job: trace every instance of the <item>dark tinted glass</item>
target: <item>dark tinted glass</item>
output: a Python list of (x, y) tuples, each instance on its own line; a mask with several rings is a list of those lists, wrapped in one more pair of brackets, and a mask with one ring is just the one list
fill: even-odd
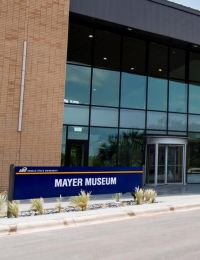
[(185, 79), (185, 51), (179, 49), (171, 48), (170, 51), (170, 71), (169, 73), (171, 78), (180, 79)]
[(67, 68), (67, 74), (65, 86), (65, 103), (87, 104), (89, 104), (90, 98), (90, 91), (91, 73), (91, 69), (90, 67), (86, 67), (73, 65), (68, 65)]
[(95, 49), (94, 62), (94, 66), (95, 66), (103, 68), (109, 68), (114, 70), (118, 70), (120, 66), (120, 54), (121, 36), (117, 34), (112, 33), (108, 31), (95, 30)]
[(187, 116), (183, 114), (169, 113), (168, 118), (168, 130), (175, 131), (186, 131), (187, 121)]
[(89, 165), (92, 166), (116, 166), (117, 162), (117, 137), (118, 131), (117, 129), (105, 128), (99, 128), (91, 127), (90, 133), (89, 154)]
[(92, 28), (84, 26), (71, 23), (70, 24), (69, 28), (68, 53), (68, 62), (71, 62), (81, 64), (91, 65), (92, 49), (93, 35)]
[(145, 109), (146, 97), (146, 77), (144, 76), (127, 73), (122, 73), (121, 88), (121, 107), (132, 108)]
[(142, 131), (130, 130), (126, 129), (122, 129), (120, 130), (119, 141), (119, 148), (118, 146), (119, 152), (119, 165), (122, 166), (142, 166), (144, 163), (144, 136)]
[(94, 69), (93, 71), (92, 92), (92, 104), (95, 105), (114, 106), (118, 106), (119, 104), (119, 93), (120, 77), (120, 73), (116, 71), (107, 70), (99, 69)]
[(165, 130), (167, 127), (166, 122), (167, 124), (167, 113), (157, 112), (147, 112), (147, 128), (150, 129), (161, 130)]
[(187, 147), (187, 169), (188, 173), (190, 173), (194, 170), (196, 170), (193, 168), (197, 168), (196, 171), (196, 172), (200, 172), (200, 155), (199, 157), (200, 151), (200, 134), (194, 133), (189, 133), (189, 141)]
[(66, 146), (66, 136), (67, 126), (63, 126), (62, 139), (61, 155), (61, 165), (63, 166), (65, 163), (65, 152), (66, 148), (65, 150)]
[(145, 72), (145, 61), (146, 45), (144, 41), (135, 39), (134, 38), (124, 37), (123, 48), (123, 55), (122, 70), (127, 72), (144, 74)]
[(163, 77), (167, 77), (168, 67), (167, 65), (168, 61), (168, 48), (162, 45), (161, 45), (154, 43), (150, 43), (149, 48), (149, 58), (148, 71), (149, 75), (154, 76)]
[(189, 77), (190, 81), (199, 81), (200, 83), (200, 54), (194, 53), (190, 53), (190, 66), (189, 70), (190, 72)]

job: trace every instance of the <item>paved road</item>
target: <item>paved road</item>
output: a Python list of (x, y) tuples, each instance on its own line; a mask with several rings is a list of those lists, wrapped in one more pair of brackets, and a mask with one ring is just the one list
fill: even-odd
[(12, 259), (19, 260), (61, 260), (96, 260), (100, 259), (109, 260), (126, 260), (147, 259), (160, 260), (165, 259), (169, 260), (174, 259), (200, 259), (200, 210), (186, 212), (170, 213), (164, 215), (160, 215), (136, 218), (129, 220), (99, 224), (74, 228), (22, 235), (16, 235), (0, 238), (0, 260)]

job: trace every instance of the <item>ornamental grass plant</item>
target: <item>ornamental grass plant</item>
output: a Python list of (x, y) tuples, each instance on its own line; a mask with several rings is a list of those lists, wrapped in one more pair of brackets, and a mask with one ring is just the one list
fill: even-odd
[(90, 197), (91, 193), (86, 192), (82, 190), (81, 190), (79, 195), (77, 196), (72, 197), (70, 201), (74, 206), (80, 208), (82, 212), (83, 211), (86, 210), (89, 202), (90, 201)]
[(136, 204), (139, 205), (141, 205), (144, 201), (144, 190), (142, 188), (136, 187), (138, 188), (135, 188), (134, 196)]
[(5, 216), (6, 214), (7, 199), (7, 193), (6, 192), (2, 192), (1, 194), (0, 192), (0, 216)]
[(38, 198), (34, 199), (31, 199), (31, 206), (30, 210), (34, 211), (37, 215), (43, 215), (44, 213), (44, 202), (43, 198)]
[(155, 203), (156, 201), (157, 194), (155, 190), (153, 189), (148, 189), (144, 190), (144, 198), (145, 202), (151, 203)]
[(7, 216), (9, 217), (13, 217), (17, 218), (19, 215), (19, 201), (9, 201), (8, 204)]

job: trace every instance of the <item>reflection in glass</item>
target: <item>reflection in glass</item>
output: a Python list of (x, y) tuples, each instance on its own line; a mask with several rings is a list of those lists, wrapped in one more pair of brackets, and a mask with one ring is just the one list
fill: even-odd
[(88, 125), (89, 121), (89, 108), (85, 106), (73, 105), (65, 105), (64, 108), (64, 124), (79, 125)]
[(120, 114), (120, 127), (127, 128), (139, 128), (144, 129), (145, 127), (145, 113), (144, 111), (136, 110), (121, 109)]
[(183, 114), (169, 113), (168, 118), (168, 128), (169, 130), (178, 131), (186, 131), (187, 123), (187, 116)]
[(122, 129), (120, 130), (119, 139), (119, 147), (118, 145), (119, 153), (119, 165), (122, 166), (142, 166), (144, 163), (144, 136), (143, 131), (139, 131), (127, 129)]
[(183, 162), (183, 146), (177, 146), (169, 145), (168, 148), (168, 152), (167, 171), (167, 182), (170, 183), (181, 183), (182, 181)]
[(147, 112), (147, 128), (150, 129), (161, 130), (165, 130), (166, 128), (167, 115), (166, 113), (158, 112)]
[(65, 103), (88, 104), (89, 104), (90, 100), (90, 90), (91, 72), (91, 68), (80, 66), (68, 65), (67, 68), (67, 74), (66, 78), (67, 80), (65, 84)]
[(104, 31), (96, 29), (95, 34), (95, 41), (94, 66), (103, 68), (107, 68), (115, 70), (119, 70), (120, 64), (120, 56), (121, 36), (118, 34), (116, 34), (109, 31)]
[(149, 184), (154, 184), (155, 182), (155, 145), (147, 145), (147, 157), (146, 168), (147, 172), (146, 177), (146, 183)]
[(130, 73), (144, 74), (145, 72), (145, 61), (146, 49), (146, 45), (145, 41), (140, 40), (130, 37), (124, 37), (123, 46), (123, 53), (122, 70)]
[(167, 109), (167, 87), (168, 85), (167, 80), (155, 78), (151, 78), (151, 76), (148, 81), (148, 109), (151, 110), (157, 110), (166, 111)]
[(178, 79), (185, 79), (185, 51), (183, 50), (178, 49), (174, 48), (171, 48), (170, 51), (170, 73), (169, 73), (171, 78)]
[(187, 111), (187, 85), (184, 83), (183, 83), (176, 81), (169, 81), (169, 111), (174, 112), (181, 112), (186, 113)]
[(67, 126), (63, 126), (62, 139), (61, 155), (61, 166), (65, 165), (65, 155), (66, 141), (66, 136)]
[(149, 75), (153, 76), (162, 77), (167, 77), (168, 67), (168, 48), (165, 46), (154, 43), (150, 43), (149, 48), (149, 60), (148, 69)]
[(145, 109), (146, 95), (146, 77), (144, 76), (136, 75), (128, 73), (122, 73), (121, 90), (121, 107), (131, 108), (144, 109)]
[(188, 124), (189, 131), (193, 132), (192, 131), (200, 132), (200, 116), (198, 115), (189, 115), (189, 124), (188, 122), (189, 126)]
[(93, 31), (92, 28), (85, 26), (73, 23), (69, 22), (68, 51), (68, 59), (67, 57), (68, 62), (79, 64), (91, 65), (92, 43), (93, 42), (91, 37), (89, 37), (89, 35), (93, 35)]
[(199, 81), (200, 83), (200, 75), (199, 71), (200, 65), (200, 54), (198, 53), (190, 53), (190, 64), (189, 73), (190, 71), (189, 80), (192, 81)]
[(190, 84), (189, 87), (189, 113), (196, 113), (200, 114), (200, 104), (199, 106), (200, 98), (200, 84)]
[(92, 93), (92, 105), (116, 106), (116, 108), (119, 104), (119, 93), (120, 73), (118, 72), (113, 71), (98, 69), (94, 69), (93, 72)]
[(189, 140), (187, 148), (187, 169), (188, 173), (191, 173), (193, 169), (197, 168), (195, 169), (197, 170), (195, 171), (200, 173), (200, 133), (190, 133), (189, 136)]
[(117, 164), (117, 140), (118, 130), (113, 128), (114, 129), (108, 128), (97, 128), (91, 127), (90, 133), (89, 154), (89, 165), (92, 166), (116, 166)]
[(68, 126), (68, 139), (77, 140), (88, 140), (88, 127), (78, 126)]
[(117, 127), (118, 125), (118, 109), (110, 108), (96, 107), (92, 107), (91, 112), (91, 125), (96, 126), (100, 126)]

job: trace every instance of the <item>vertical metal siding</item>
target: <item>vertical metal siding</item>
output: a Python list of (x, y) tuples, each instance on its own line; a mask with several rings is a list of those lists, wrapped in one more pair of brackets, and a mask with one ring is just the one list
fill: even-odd
[(174, 4), (170, 4), (166, 1), (160, 0), (160, 4), (158, 0), (154, 1), (146, 0), (71, 0), (71, 4), (70, 11), (76, 13), (108, 21), (126, 26), (129, 26), (137, 29), (162, 35), (192, 43), (200, 44), (200, 33), (199, 29), (200, 23), (200, 12), (196, 11), (193, 11), (189, 8), (182, 8), (178, 5)]

